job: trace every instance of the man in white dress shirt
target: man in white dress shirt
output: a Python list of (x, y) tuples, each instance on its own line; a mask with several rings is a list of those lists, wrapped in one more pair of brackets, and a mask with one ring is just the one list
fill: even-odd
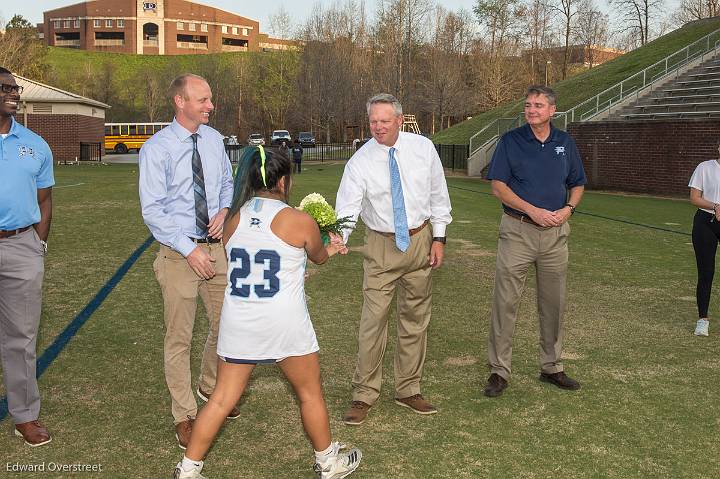
[[(392, 301), (397, 288), (397, 318), (398, 338), (394, 362), (395, 388), (395, 402), (420, 414), (434, 414), (438, 410), (420, 395), (420, 384), (426, 351), (427, 329), (431, 317), (432, 270), (441, 266), (444, 256), (446, 226), (452, 221), (450, 201), (442, 165), (432, 142), (423, 136), (400, 131), (403, 123), (402, 106), (393, 95), (379, 93), (366, 102), (373, 139), (359, 149), (347, 163), (337, 195), (336, 205), (338, 217), (362, 218), (366, 226), (364, 257), (363, 305), (359, 328), (358, 359), (354, 376), (352, 402), (343, 417), (344, 424), (357, 425), (364, 423), (370, 407), (378, 400), (382, 378), (382, 365), (387, 339), (387, 320)], [(345, 230), (346, 242), (350, 232)]]

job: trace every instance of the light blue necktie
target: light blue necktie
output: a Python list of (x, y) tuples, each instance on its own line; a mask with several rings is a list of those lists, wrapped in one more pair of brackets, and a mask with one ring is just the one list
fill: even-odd
[(410, 245), (410, 238), (405, 207), (404, 198), (400, 175), (398, 165), (395, 156), (395, 148), (390, 148), (389, 155), (389, 167), (393, 208), (394, 223), (395, 229), (395, 240), (397, 248), (404, 253)]

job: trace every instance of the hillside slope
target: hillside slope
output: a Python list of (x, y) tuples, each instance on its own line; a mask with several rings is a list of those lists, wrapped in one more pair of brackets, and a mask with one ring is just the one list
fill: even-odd
[[(558, 111), (567, 110), (596, 95), (625, 79), (710, 33), (720, 28), (720, 16), (690, 23), (622, 56), (568, 79), (551, 85), (558, 95)], [(524, 99), (519, 99), (506, 103), (492, 110), (476, 115), (471, 119), (439, 132), (433, 136), (433, 142), (441, 144), (468, 144), (470, 137), (494, 120), (503, 117), (513, 117), (521, 112)]]

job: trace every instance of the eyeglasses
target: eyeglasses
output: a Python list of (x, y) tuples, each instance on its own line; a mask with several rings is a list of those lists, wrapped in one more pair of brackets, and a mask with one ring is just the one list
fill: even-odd
[(24, 89), (23, 87), (19, 85), (14, 85), (6, 84), (2, 83), (4, 84), (0, 84), (0, 88), (3, 94), (4, 93), (16, 93), (20, 94), (22, 93)]

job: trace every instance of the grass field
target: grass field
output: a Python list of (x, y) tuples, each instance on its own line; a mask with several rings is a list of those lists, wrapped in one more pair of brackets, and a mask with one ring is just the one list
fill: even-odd
[[(349, 400), (361, 300), (362, 258), (357, 251), (310, 270), (307, 286), (310, 312), (318, 334), (326, 394), (335, 438), (361, 447), (365, 456), (355, 478), (714, 478), (720, 476), (719, 327), (713, 322), (709, 339), (692, 336), (696, 313), (694, 301), (695, 267), (689, 235), (693, 208), (685, 201), (588, 192), (572, 222), (565, 351), (567, 373), (583, 382), (582, 390), (568, 393), (539, 382), (534, 282), (529, 279), (518, 319), (511, 386), (501, 398), (487, 399), (481, 391), (487, 376), (486, 348), (500, 210), (486, 182), (461, 177), (448, 178), (453, 205), (446, 263), (434, 276), (434, 304), (422, 393), (441, 410), (436, 416), (420, 416), (393, 404), (392, 356), (395, 338), (390, 337), (382, 396), (362, 427), (346, 427), (338, 420)], [(150, 266), (157, 246), (150, 247), (41, 377), (42, 418), (55, 436), (51, 445), (33, 450), (9, 435), (11, 420), (2, 421), (0, 477), (64, 477), (149, 478), (169, 477), (181, 454), (174, 439), (168, 394), (162, 371), (162, 299)], [(55, 212), (46, 272), (44, 306), (38, 351), (44, 350), (149, 234), (141, 220), (137, 196), (137, 166), (121, 165), (106, 167), (60, 167), (56, 168)], [(239, 419), (227, 423), (207, 459), (205, 473), (211, 478), (311, 478), (312, 451), (303, 434), (295, 402), (277, 367), (262, 367), (256, 370)], [(295, 180), (294, 203), (313, 190), (333, 199), (343, 166), (311, 165)], [(103, 473), (11, 473), (9, 466), (48, 463), (102, 465)], [(197, 370), (206, 324), (198, 319), (194, 357)], [(362, 245), (362, 230), (351, 235), (352, 247)], [(652, 225), (676, 232), (647, 228), (632, 223)], [(712, 300), (711, 312), (718, 310), (718, 300)]]

